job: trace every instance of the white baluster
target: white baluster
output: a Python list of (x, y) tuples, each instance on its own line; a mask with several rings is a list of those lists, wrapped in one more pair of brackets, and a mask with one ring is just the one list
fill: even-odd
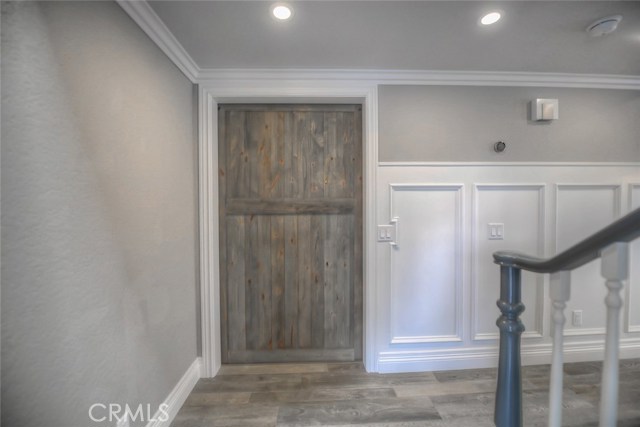
[(560, 271), (550, 275), (550, 298), (552, 302), (553, 311), (552, 315), (553, 323), (552, 327), (553, 343), (553, 355), (551, 371), (550, 384), (549, 417), (549, 427), (560, 427), (562, 424), (562, 405), (563, 383), (563, 330), (566, 319), (564, 313), (566, 302), (570, 299), (571, 271)]
[(601, 252), (602, 261), (601, 274), (605, 278), (608, 292), (605, 302), (607, 309), (607, 331), (605, 345), (605, 356), (602, 374), (600, 414), (600, 427), (615, 427), (617, 420), (618, 386), (618, 363), (620, 324), (620, 310), (622, 306), (622, 299), (619, 294), (623, 286), (622, 281), (626, 279), (628, 274), (628, 243), (614, 243)]

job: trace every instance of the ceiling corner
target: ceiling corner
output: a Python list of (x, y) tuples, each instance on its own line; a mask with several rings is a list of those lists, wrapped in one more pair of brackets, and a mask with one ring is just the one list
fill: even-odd
[(153, 10), (146, 0), (115, 0), (121, 7), (156, 44), (183, 73), (192, 83), (197, 83), (200, 72), (199, 67), (176, 38)]

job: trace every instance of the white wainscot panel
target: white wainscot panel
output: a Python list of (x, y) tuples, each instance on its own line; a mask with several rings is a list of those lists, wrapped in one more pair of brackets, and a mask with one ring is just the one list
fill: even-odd
[[(630, 244), (630, 266), (629, 279), (625, 284), (627, 287), (627, 296), (625, 304), (627, 332), (640, 332), (640, 239), (637, 239)], [(630, 184), (629, 189), (629, 211), (640, 208), (640, 183), (636, 184)]]
[[(558, 185), (556, 196), (556, 253), (559, 253), (582, 240), (615, 220), (620, 216), (621, 197), (621, 186), (604, 184), (573, 184), (571, 185)], [(567, 304), (566, 312), (568, 320), (565, 329), (565, 335), (592, 335), (605, 333), (606, 313), (604, 301), (607, 291), (600, 273), (600, 259), (594, 261), (573, 271), (571, 275), (571, 298)], [(583, 326), (573, 326), (572, 321), (572, 314), (573, 310), (582, 310)]]
[(462, 185), (390, 184), (391, 217), (398, 217), (397, 245), (391, 249), (390, 277), (391, 291), (391, 344), (398, 344), (461, 341), (462, 249)]
[[(474, 201), (472, 272), (472, 320), (473, 340), (496, 339), (500, 336), (495, 322), (500, 313), (496, 305), (500, 289), (500, 267), (493, 263), (492, 253), (501, 250), (512, 250), (536, 256), (542, 256), (544, 251), (544, 192), (545, 188), (544, 184), (498, 184), (496, 185), (476, 185)], [(544, 301), (544, 275), (522, 272), (522, 300), (526, 308), (521, 317), (526, 329), (523, 337), (542, 337)], [(502, 240), (490, 239), (489, 223), (504, 224), (504, 236)]]

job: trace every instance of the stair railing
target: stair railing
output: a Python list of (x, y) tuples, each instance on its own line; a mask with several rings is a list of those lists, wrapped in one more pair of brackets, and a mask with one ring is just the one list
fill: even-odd
[(542, 259), (514, 252), (502, 251), (493, 254), (495, 263), (500, 265), (501, 274), (500, 297), (497, 304), (502, 314), (497, 321), (500, 332), (499, 364), (494, 417), (496, 427), (521, 427), (523, 422), (520, 340), (524, 327), (519, 317), (525, 308), (521, 300), (521, 270), (539, 273), (550, 273), (550, 295), (553, 313), (553, 342), (549, 400), (549, 427), (560, 427), (562, 422), (563, 360), (563, 332), (565, 320), (564, 310), (570, 297), (570, 271), (601, 257), (601, 273), (605, 280), (608, 291), (605, 301), (607, 312), (605, 350), (601, 390), (599, 427), (615, 427), (617, 418), (619, 330), (622, 301), (620, 294), (622, 283), (627, 277), (629, 260), (628, 243), (640, 236), (640, 209), (636, 209), (603, 229), (552, 258)]

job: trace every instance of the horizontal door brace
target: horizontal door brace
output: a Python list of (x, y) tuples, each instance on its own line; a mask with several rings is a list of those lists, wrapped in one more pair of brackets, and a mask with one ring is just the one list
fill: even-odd
[(227, 199), (226, 215), (278, 215), (311, 214), (349, 214), (353, 212), (356, 206), (356, 200), (351, 198), (331, 199), (318, 198), (312, 199), (259, 199), (261, 198), (249, 199), (244, 198), (240, 199)]

